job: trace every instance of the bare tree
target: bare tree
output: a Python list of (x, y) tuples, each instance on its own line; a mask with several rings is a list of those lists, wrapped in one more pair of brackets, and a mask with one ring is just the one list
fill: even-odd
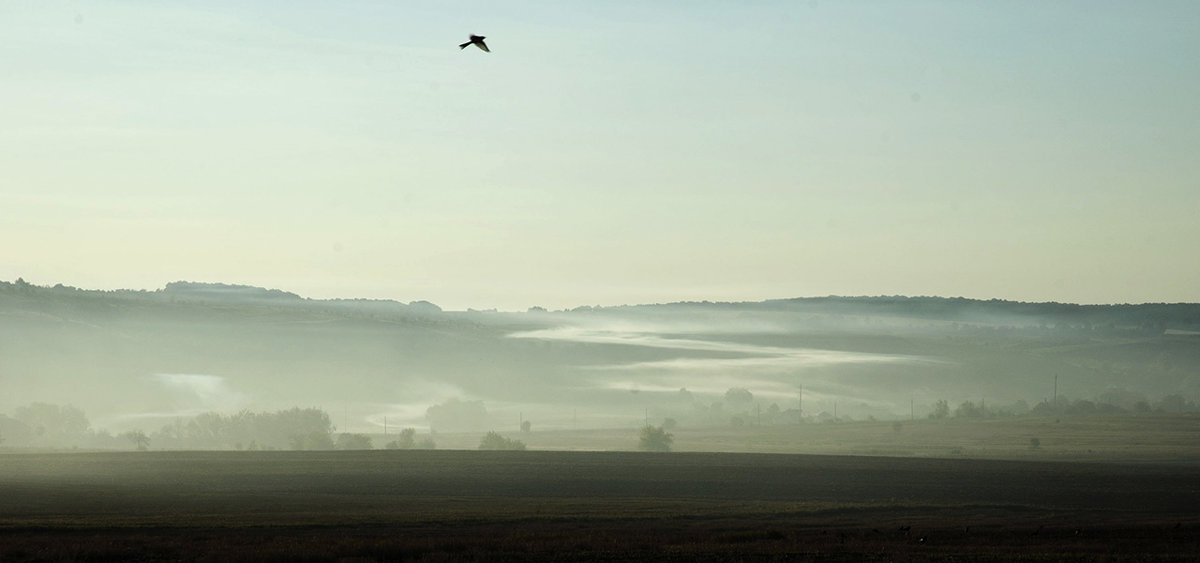
[(138, 451), (147, 451), (151, 439), (141, 430), (132, 430), (121, 435), (131, 441), (135, 446)]

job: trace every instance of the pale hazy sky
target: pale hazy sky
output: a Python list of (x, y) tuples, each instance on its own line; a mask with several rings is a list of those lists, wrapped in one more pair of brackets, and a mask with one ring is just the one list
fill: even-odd
[[(0, 1), (0, 279), (93, 288), (157, 288), (176, 280), (240, 283), (283, 289), (309, 297), (361, 297), (432, 301), (448, 309), (549, 307), (693, 300), (754, 300), (795, 296), (906, 294), (1086, 303), (1200, 300), (1200, 2), (971, 2), (453, 1)], [(471, 33), (486, 35), (492, 53), (456, 47)]]

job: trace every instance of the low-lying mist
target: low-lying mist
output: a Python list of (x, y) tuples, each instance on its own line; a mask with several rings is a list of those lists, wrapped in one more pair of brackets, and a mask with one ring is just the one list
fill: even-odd
[(1155, 308), (1160, 320), (1149, 322), (1140, 308), (1099, 310), (927, 298), (829, 299), (736, 304), (704, 303), (509, 313), (445, 312), (428, 303), (313, 301), (284, 293), (233, 286), (189, 286), (155, 292), (98, 292), (4, 284), (0, 293), (0, 412), (10, 415), (34, 403), (69, 406), (85, 414), (93, 431), (153, 433), (210, 412), (222, 416), (313, 408), (326, 413), (337, 432), (380, 434), (410, 427), (419, 432), (516, 431), (524, 422), (534, 430), (632, 427), (669, 420), (681, 425), (777, 424), (831, 420), (898, 419), (929, 416), (946, 404), (953, 410), (968, 403), (992, 415), (1021, 415), (1044, 403), (1084, 400), (1128, 410), (1178, 395), (1180, 410), (1200, 400), (1200, 337), (1195, 307)]

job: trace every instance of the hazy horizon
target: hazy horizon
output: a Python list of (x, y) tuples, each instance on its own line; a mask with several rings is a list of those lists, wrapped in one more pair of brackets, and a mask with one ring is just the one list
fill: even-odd
[[(325, 409), (341, 431), (376, 432), (388, 425), (447, 430), (428, 413), (452, 400), (476, 405), (450, 418), (471, 431), (515, 427), (529, 420), (540, 430), (580, 428), (632, 428), (647, 420), (672, 418), (689, 427), (719, 426), (752, 416), (772, 424), (803, 419), (906, 419), (932, 410), (937, 401), (985, 403), (998, 412), (1021, 414), (1058, 398), (1135, 408), (1136, 402), (1190, 410), (1200, 396), (1196, 340), (1200, 335), (1200, 304), (1084, 308), (1075, 306), (947, 299), (844, 298), (736, 304), (627, 307), (558, 312), (440, 314), (432, 307), (373, 302), (329, 302), (284, 298), (277, 292), (186, 285), (172, 286), (163, 293), (108, 294), (2, 283), (0, 294), (0, 415), (40, 403), (81, 407), (97, 428), (155, 430), (213, 412), (227, 415), (311, 406)], [(727, 394), (744, 389), (745, 401)]]
[[(797, 299), (854, 298), (873, 298), (888, 297), (911, 298), (962, 299), (981, 301), (995, 300), (1039, 304), (1056, 303), (1070, 305), (1093, 306), (1163, 304), (1192, 304), (1198, 301), (1095, 302), (1004, 299), (992, 296), (941, 295), (923, 294), (887, 294), (861, 295), (843, 294), (770, 296), (753, 299), (724, 299), (716, 298), (672, 299), (659, 301), (598, 303), (593, 300), (556, 307), (533, 305), (527, 307), (506, 309), (494, 306), (474, 306), (455, 309), (427, 299), (418, 298), (370, 297), (358, 295), (341, 295), (319, 296), (301, 294), (286, 287), (268, 287), (217, 280), (210, 281), (190, 280), (173, 280), (156, 287), (84, 287), (65, 281), (52, 281), (45, 283), (36, 283), (22, 277), (17, 277), (23, 282), (42, 288), (52, 288), (59, 285), (81, 291), (110, 291), (153, 292), (165, 290), (168, 284), (181, 282), (217, 286), (239, 287), (280, 291), (294, 295), (298, 298), (317, 301), (360, 300), (392, 301), (404, 304), (419, 302), (429, 302), (446, 312), (491, 311), (510, 313), (526, 312), (539, 307), (548, 311), (568, 311), (580, 308), (596, 307), (600, 308), (688, 303), (755, 303)], [(11, 283), (17, 280), (0, 280), (0, 282)]]
[[(101, 289), (154, 289), (177, 279), (281, 288), (307, 297), (428, 300), (450, 310), (558, 308), (696, 300), (746, 301), (816, 295), (936, 295), (1038, 302), (1123, 303), (1200, 301), (1200, 231), (1200, 160), (1200, 58), (1198, 3), (849, 3), (768, 1), (751, 4), (462, 2), (444, 6), (405, 2), (49, 2), (0, 4), (0, 120), (0, 166), (6, 173), (0, 192), (0, 279)], [(492, 52), (457, 47), (471, 32), (486, 36)]]

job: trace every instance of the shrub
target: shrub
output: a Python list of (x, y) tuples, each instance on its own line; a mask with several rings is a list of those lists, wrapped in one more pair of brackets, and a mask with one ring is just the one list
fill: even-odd
[(746, 405), (753, 402), (753, 394), (748, 389), (742, 388), (731, 388), (726, 391), (724, 398), (726, 402), (735, 405)]
[(387, 443), (385, 447), (388, 449), (412, 449), (416, 447), (415, 436), (415, 428), (406, 428), (401, 431), (397, 440)]
[(368, 450), (373, 449), (372, 440), (368, 436), (361, 434), (342, 433), (338, 437), (335, 443), (336, 449), (343, 450)]
[(648, 425), (642, 428), (639, 439), (639, 449), (643, 451), (648, 451), (665, 452), (669, 451), (673, 442), (673, 435), (669, 433), (662, 427), (656, 427)]
[(935, 403), (933, 411), (929, 416), (930, 419), (943, 419), (948, 417), (950, 413), (948, 402), (942, 398)]
[(493, 431), (488, 433), (483, 437), (479, 446), (479, 450), (515, 450), (519, 451), (527, 449), (525, 445), (522, 441), (507, 438)]

